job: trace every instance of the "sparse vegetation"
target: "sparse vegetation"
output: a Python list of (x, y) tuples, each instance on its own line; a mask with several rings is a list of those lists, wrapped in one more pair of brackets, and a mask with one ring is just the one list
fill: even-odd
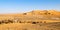
[[(26, 13), (25, 13), (18, 15), (10, 15), (0, 16), (0, 30), (60, 30), (60, 15), (58, 12), (53, 12), (52, 10), (53, 13), (50, 12), (52, 11), (34, 11)], [(57, 15), (58, 13), (59, 15)], [(52, 16), (52, 14), (53, 14), (53, 15)], [(56, 14), (56, 15), (55, 16), (55, 14)]]

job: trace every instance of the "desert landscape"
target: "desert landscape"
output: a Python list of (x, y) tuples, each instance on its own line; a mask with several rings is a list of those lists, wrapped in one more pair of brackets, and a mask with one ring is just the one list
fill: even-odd
[(0, 30), (60, 30), (60, 11), (50, 10), (34, 10), (29, 12), (23, 13), (11, 14), (0, 14)]

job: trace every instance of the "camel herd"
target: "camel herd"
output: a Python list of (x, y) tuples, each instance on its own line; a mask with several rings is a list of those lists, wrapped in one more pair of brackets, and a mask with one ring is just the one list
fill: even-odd
[[(9, 20), (0, 20), (0, 24), (4, 24), (13, 23), (32, 23), (33, 24), (42, 23), (42, 21), (38, 22), (32, 21), (25, 21), (15, 20), (11, 20), (7, 19)], [(45, 20), (44, 23), (46, 23)]]

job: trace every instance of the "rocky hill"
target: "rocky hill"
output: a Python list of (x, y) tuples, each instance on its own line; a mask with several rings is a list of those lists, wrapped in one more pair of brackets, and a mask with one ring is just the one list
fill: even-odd
[(58, 19), (60, 20), (60, 12), (59, 11), (51, 10), (33, 10), (35, 11), (25, 12), (27, 13), (23, 13), (17, 14), (19, 13), (15, 14), (0, 14), (0, 19), (10, 19), (17, 18), (21, 17), (19, 18), (28, 17), (32, 17), (30, 18), (34, 17), (35, 18), (36, 17), (41, 19), (44, 18), (46, 19), (47, 18), (51, 19), (49, 18), (55, 19), (53, 18)]

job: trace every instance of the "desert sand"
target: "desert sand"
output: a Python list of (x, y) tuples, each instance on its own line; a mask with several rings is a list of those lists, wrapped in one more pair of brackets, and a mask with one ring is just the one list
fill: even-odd
[(50, 10), (36, 10), (28, 12), (24, 13), (20, 13), (19, 15), (19, 13), (15, 14), (0, 14), (0, 30), (60, 30), (60, 11)]

